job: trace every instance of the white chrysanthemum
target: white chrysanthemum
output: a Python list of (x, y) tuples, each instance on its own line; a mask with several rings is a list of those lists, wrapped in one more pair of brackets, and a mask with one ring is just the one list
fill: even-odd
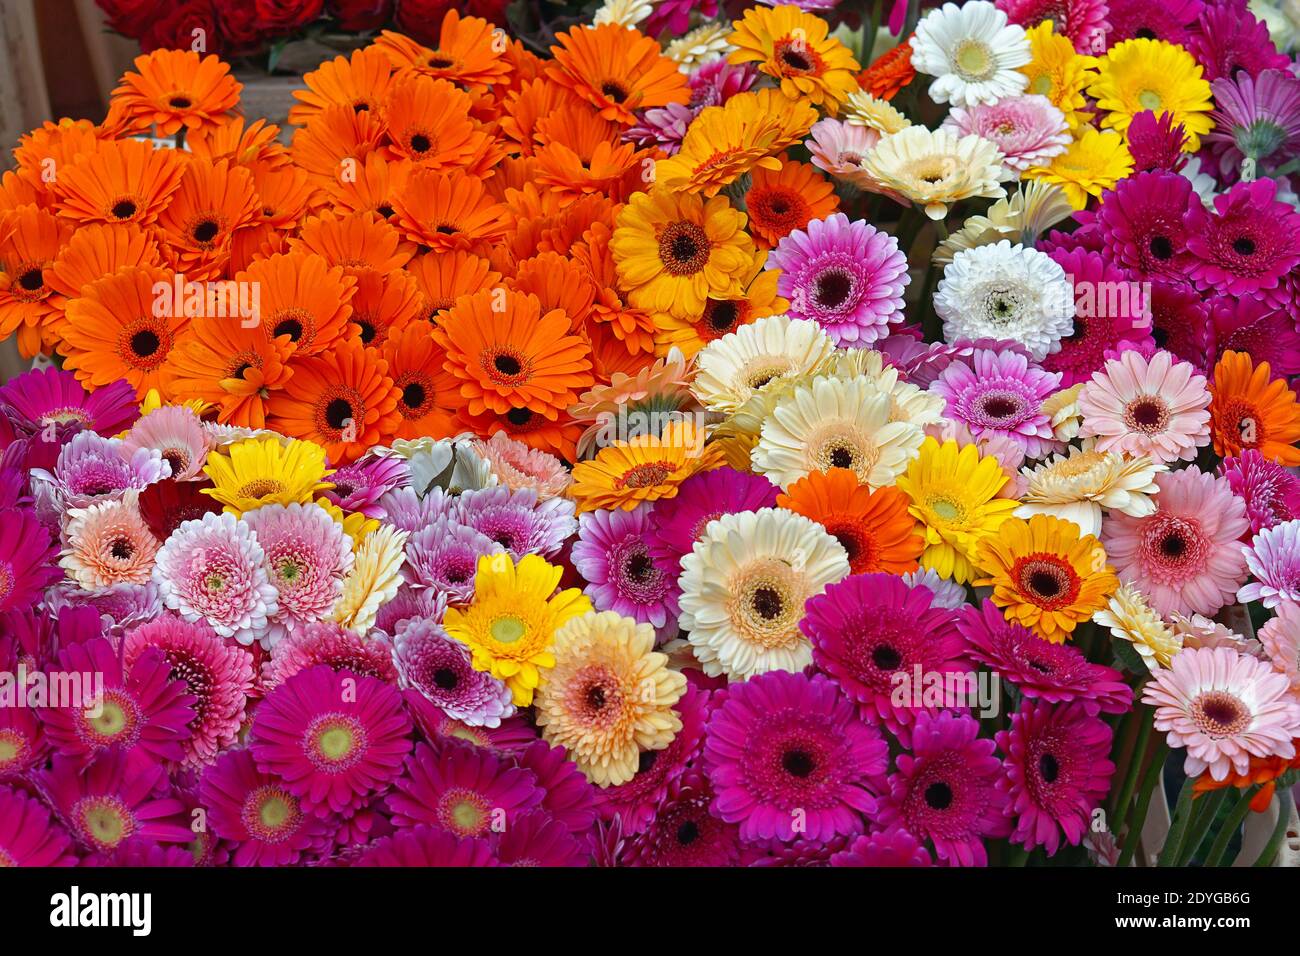
[(811, 645), (798, 628), (806, 601), (849, 574), (849, 562), (844, 548), (822, 526), (801, 515), (782, 509), (767, 508), (756, 511), (730, 514), (711, 521), (690, 555), (684, 555), (679, 579), (681, 622), (704, 673), (737, 681), (774, 670), (797, 672), (811, 664)]
[(649, 0), (605, 0), (593, 16), (593, 25), (614, 24), (630, 28), (635, 27), (649, 17), (653, 11), (655, 5)]
[(887, 101), (879, 99), (864, 91), (858, 90), (850, 94), (842, 111), (844, 119), (848, 124), (873, 129), (884, 135), (896, 133), (911, 126), (912, 122), (902, 113)]
[(727, 24), (716, 22), (709, 22), (695, 28), (684, 35), (668, 43), (664, 50), (664, 55), (678, 64), (683, 71), (711, 62), (730, 52), (734, 49), (728, 41), (732, 28)]
[(1144, 455), (1129, 459), (1117, 453), (1071, 448), (1068, 455), (1057, 455), (1037, 467), (1021, 469), (1029, 484), (1015, 515), (1025, 519), (1034, 514), (1046, 514), (1072, 521), (1079, 526), (1083, 534), (1100, 535), (1104, 508), (1135, 517), (1145, 517), (1155, 513), (1156, 505), (1151, 496), (1159, 491), (1154, 479), (1156, 474), (1168, 470), (1167, 465), (1156, 463)]
[(1122, 584), (1109, 599), (1107, 607), (1094, 613), (1092, 620), (1098, 624), (1109, 628), (1113, 636), (1130, 643), (1148, 669), (1153, 672), (1168, 665), (1182, 647), (1182, 637), (1170, 629), (1147, 603), (1141, 592), (1131, 585)]
[(835, 466), (853, 471), (860, 481), (875, 487), (891, 485), (916, 454), (925, 436), (921, 428), (912, 422), (890, 421), (890, 397), (864, 375), (849, 380), (820, 377), (779, 401), (761, 428), (759, 441), (752, 453), (753, 468), (783, 488), (814, 471), (823, 472)]
[(942, 318), (944, 340), (992, 338), (1013, 340), (1025, 346), (1037, 362), (1058, 349), (1061, 338), (1072, 332), (1075, 309), (1072, 284), (1061, 266), (1043, 252), (1004, 241), (958, 252), (939, 283), (934, 298), (935, 311)]
[(890, 396), (890, 421), (910, 422), (923, 429), (943, 421), (943, 413), (946, 403), (942, 396), (922, 389), (914, 384), (900, 380), (899, 369), (884, 363), (882, 352), (870, 349), (838, 349), (824, 374), (842, 379), (848, 379), (861, 375), (867, 377), (879, 389)]
[(1002, 154), (995, 144), (980, 136), (972, 134), (960, 138), (945, 130), (930, 130), (921, 126), (911, 126), (884, 138), (861, 159), (861, 169), (871, 184), (866, 188), (921, 206), (930, 218), (938, 220), (946, 217), (949, 206), (963, 199), (975, 197), (1002, 198), (1006, 192), (1001, 183), (1013, 177), (1002, 164)]
[(707, 409), (733, 415), (747, 404), (770, 392), (778, 392), (789, 383), (800, 381), (816, 373), (834, 351), (834, 343), (818, 323), (807, 320), (792, 319), (785, 315), (774, 315), (757, 320), (710, 343), (698, 353), (692, 391)]
[(988, 0), (971, 0), (959, 6), (951, 2), (929, 13), (920, 21), (910, 42), (913, 49), (912, 64), (916, 71), (936, 77), (927, 91), (935, 102), (966, 106), (996, 102), (1004, 97), (1022, 94), (1028, 85), (1028, 76), (1018, 69), (1031, 61), (1030, 43), (1023, 27), (1008, 22), (1007, 15)]
[(356, 551), (352, 569), (344, 580), (342, 593), (333, 611), (333, 619), (341, 625), (360, 634), (365, 634), (374, 623), (378, 609), (393, 598), (402, 582), (400, 572), (404, 559), (404, 549), (408, 534), (390, 525), (384, 525), (363, 539)]

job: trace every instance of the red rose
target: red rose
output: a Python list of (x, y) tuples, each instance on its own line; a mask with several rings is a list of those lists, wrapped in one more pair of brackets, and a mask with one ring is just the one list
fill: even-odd
[(107, 25), (110, 29), (134, 39), (139, 39), (153, 24), (162, 12), (162, 0), (96, 0), (97, 4), (105, 13)]
[(262, 30), (278, 34), (286, 34), (294, 31), (319, 17), (323, 9), (323, 0), (255, 0), (258, 27)]
[(505, 10), (509, 0), (397, 0), (396, 23), (401, 30), (419, 42), (431, 47), (437, 46), (442, 22), (447, 11), (455, 6), (462, 17), (475, 16), (502, 26), (506, 25)]
[(218, 8), (221, 29), (226, 48), (233, 52), (249, 52), (259, 49), (265, 45), (266, 36), (259, 23), (256, 0), (222, 0)]
[(192, 50), (203, 55), (221, 53), (223, 49), (221, 36), (217, 23), (215, 11), (210, 0), (188, 0), (173, 6), (161, 17), (153, 21), (140, 39), (141, 48), (146, 53), (160, 48)]
[(327, 0), (327, 12), (335, 19), (342, 30), (349, 31), (362, 31), (376, 29), (389, 22), (393, 12), (393, 0)]

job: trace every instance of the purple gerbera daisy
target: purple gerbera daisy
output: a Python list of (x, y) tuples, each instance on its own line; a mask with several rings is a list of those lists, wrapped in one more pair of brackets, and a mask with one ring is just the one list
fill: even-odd
[(1214, 199), (1214, 211), (1207, 211), (1199, 201), (1190, 204), (1185, 216), (1186, 244), (1193, 257), (1189, 274), (1201, 288), (1232, 296), (1255, 295), (1261, 291), (1276, 288), (1281, 278), (1300, 264), (1300, 212), (1275, 198), (1277, 182), (1267, 178), (1249, 182), (1240, 182)]
[(970, 358), (977, 350), (990, 350), (1000, 354), (1013, 353), (1029, 358), (1031, 353), (1021, 344), (1011, 340), (989, 339), (958, 339), (951, 343), (929, 343), (901, 335), (888, 337), (881, 348), (887, 361), (899, 369), (901, 378), (921, 388), (927, 388), (954, 362), (970, 363)]
[(92, 431), (82, 431), (73, 436), (60, 453), (52, 475), (41, 471), (34, 472), (33, 478), (50, 481), (59, 500), (67, 507), (83, 507), (106, 500), (117, 500), (126, 489), (142, 490), (152, 483), (170, 475), (170, 467), (156, 448), (138, 448), (128, 453), (120, 439), (103, 437)]
[(1075, 301), (1074, 325), (1071, 334), (1061, 339), (1060, 350), (1047, 356), (1042, 363), (1046, 370), (1060, 373), (1062, 388), (1090, 380), (1092, 373), (1103, 367), (1108, 354), (1152, 344), (1150, 308), (1144, 288), (1125, 270), (1109, 262), (1101, 254), (1081, 249), (1069, 250), (1055, 250), (1049, 254), (1063, 269), (1073, 285)]
[(1290, 60), (1278, 51), (1270, 36), (1267, 25), (1256, 18), (1242, 5), (1225, 4), (1207, 7), (1200, 16), (1199, 30), (1190, 35), (1186, 46), (1204, 69), (1204, 78), (1208, 81), (1234, 77), (1240, 70), (1257, 77), (1267, 69), (1283, 70), (1289, 66)]
[(438, 826), (421, 825), (408, 829), (401, 830), (374, 843), (358, 858), (355, 865), (361, 867), (415, 867), (442, 868), (491, 867), (499, 865), (487, 840), (470, 837), (459, 837), (453, 832)]
[(105, 635), (117, 638), (122, 636), (126, 631), (153, 620), (162, 613), (163, 608), (157, 585), (150, 581), (143, 584), (120, 583), (96, 590), (86, 590), (66, 580), (46, 592), (46, 608), (55, 612), (65, 607), (90, 607), (99, 613)]
[(661, 565), (648, 553), (652, 506), (647, 504), (632, 511), (617, 510), (588, 512), (580, 516), (578, 538), (571, 548), (571, 564), (588, 583), (584, 590), (598, 611), (613, 611), (642, 623), (653, 624), (660, 642), (677, 634), (678, 600), (678, 568)]
[(386, 514), (386, 522), (397, 529), (413, 535), (431, 524), (439, 518), (453, 518), (456, 511), (456, 498), (435, 487), (423, 498), (411, 487), (399, 487), (381, 496), (379, 504)]
[(1108, 758), (1113, 735), (1108, 723), (1088, 713), (1081, 703), (1055, 705), (1040, 701), (1025, 701), (1018, 712), (1011, 715), (1009, 729), (996, 733), (998, 747), (1006, 757), (1005, 774), (997, 783), (1009, 799), (1008, 812), (1015, 817), (1015, 828), (1008, 839), (1031, 850), (1042, 845), (1050, 857), (1060, 848), (1062, 835), (1068, 845), (1078, 845), (1089, 828), (1092, 812), (1107, 794), (1115, 766)]
[[(900, 577), (887, 574), (861, 574), (844, 579), (808, 601), (800, 628), (812, 643), (813, 664), (834, 678), (867, 715), (880, 717), (893, 732), (908, 726), (923, 708), (922, 688), (915, 688), (903, 703), (896, 703), (896, 693), (903, 678), (912, 679), (914, 674), (940, 674), (946, 687), (950, 678), (962, 680), (973, 670), (962, 658), (962, 644), (952, 611), (932, 604), (932, 592), (924, 586), (909, 587)], [(948, 702), (948, 706), (961, 706), (963, 702)]]
[(384, 519), (387, 514), (382, 503), (383, 496), (397, 488), (405, 486), (409, 481), (409, 466), (405, 459), (392, 455), (382, 457), (368, 456), (336, 469), (328, 478), (333, 487), (322, 492), (327, 499), (345, 511), (361, 513), (370, 518)]
[(1157, 116), (1153, 111), (1147, 110), (1134, 115), (1126, 132), (1129, 148), (1134, 160), (1134, 171), (1139, 172), (1159, 169), (1178, 172), (1186, 165), (1187, 157), (1183, 150), (1186, 143), (1186, 134), (1183, 125), (1175, 122), (1172, 114), (1164, 111)]
[(510, 826), (519, 815), (540, 805), (544, 795), (534, 774), (487, 750), (450, 739), (441, 739), (436, 745), (418, 744), (409, 758), (388, 799), (394, 823), (399, 828), (431, 823), (462, 837), (483, 836)]
[(1244, 501), (1252, 536), (1263, 530), (1300, 517), (1300, 480), (1291, 471), (1253, 449), (1247, 449), (1238, 457), (1224, 459), (1217, 473), (1227, 479), (1234, 495)]
[(714, 800), (714, 791), (709, 779), (702, 772), (691, 770), (672, 782), (645, 829), (630, 840), (619, 862), (641, 867), (673, 866), (702, 867), (733, 865), (739, 856), (739, 831), (735, 824), (724, 820), (710, 810)]
[(54, 820), (46, 807), (37, 800), (9, 787), (0, 786), (0, 867), (74, 867), (77, 862), (66, 831)]
[(867, 347), (887, 334), (889, 324), (903, 320), (903, 291), (909, 282), (906, 259), (894, 238), (862, 220), (850, 221), (845, 214), (836, 213), (822, 220), (816, 220), (782, 238), (764, 266), (769, 269), (781, 269), (777, 293), (791, 301), (790, 316), (817, 322), (838, 346)]
[(1250, 573), (1256, 579), (1242, 586), (1236, 593), (1239, 602), (1259, 601), (1267, 608), (1275, 608), (1283, 602), (1300, 603), (1300, 519), (1292, 519), (1262, 530), (1253, 537), (1249, 545), (1242, 547)]
[(1201, 202), (1193, 191), (1190, 181), (1178, 174), (1166, 171), (1151, 171), (1132, 175), (1120, 181), (1114, 189), (1105, 193), (1096, 217), (1108, 257), (1144, 278), (1165, 277), (1184, 281), (1191, 257), (1187, 251), (1188, 228), (1184, 221), (1192, 209), (1201, 209)]
[(758, 510), (775, 506), (780, 489), (765, 478), (725, 466), (693, 475), (682, 483), (675, 497), (662, 502), (651, 514), (652, 531), (648, 536), (649, 553), (661, 567), (679, 568), (682, 557), (691, 552), (710, 521), (728, 514)]
[(889, 794), (882, 802), (879, 823), (884, 826), (900, 825), (918, 837), (930, 839), (939, 860), (954, 866), (987, 866), (985, 838), (1006, 836), (1011, 822), (1003, 815), (1007, 797), (996, 787), (1004, 768), (994, 753), (994, 740), (978, 738), (979, 724), (974, 718), (942, 711), (933, 716), (924, 712), (918, 716), (912, 737), (912, 754), (900, 754), (896, 759), (897, 771), (889, 780)]
[(717, 795), (713, 811), (725, 821), (739, 824), (743, 840), (791, 839), (798, 833), (808, 840), (825, 842), (838, 835), (854, 834), (863, 830), (862, 814), (873, 814), (878, 806), (874, 792), (887, 765), (887, 748), (874, 728), (859, 721), (851, 701), (826, 676), (772, 671), (730, 686), (707, 726), (704, 762)]
[(1110, 45), (1137, 38), (1159, 40), (1185, 47), (1204, 6), (1202, 0), (1166, 0), (1160, 3), (1152, 3), (1148, 0), (1106, 0), (1108, 9), (1107, 18), (1111, 26)]
[(1217, 109), (1211, 114), (1216, 128), (1207, 138), (1207, 142), (1228, 144), (1227, 160), (1234, 166), (1244, 157), (1243, 169), (1254, 169), (1267, 158), (1280, 163), (1294, 156), (1296, 147), (1300, 144), (1300, 78), (1288, 71), (1269, 69), (1256, 76), (1243, 72), (1232, 78), (1221, 78), (1211, 83)]
[(515, 867), (581, 867), (586, 865), (588, 856), (583, 844), (561, 823), (543, 811), (535, 810), (517, 816), (511, 825), (502, 832), (492, 834), (490, 841), (500, 865)]
[(483, 534), (506, 549), (517, 560), (528, 554), (551, 556), (557, 553), (577, 528), (574, 501), (557, 496), (541, 502), (535, 489), (525, 488), (513, 491), (503, 485), (481, 489), (466, 491), (457, 498), (457, 520)]
[(972, 355), (970, 363), (956, 362), (949, 365), (929, 389), (946, 399), (945, 417), (965, 424), (976, 438), (1001, 435), (1011, 439), (1031, 458), (1043, 457), (1056, 448), (1049, 416), (1041, 410), (1043, 401), (1059, 389), (1062, 376), (1060, 372), (1048, 372), (1018, 354), (979, 350)]
[(0, 402), (19, 431), (28, 435), (43, 433), (50, 435), (45, 441), (62, 443), (73, 430), (87, 429), (109, 437), (129, 428), (139, 416), (139, 405), (134, 388), (125, 380), (117, 380), (88, 393), (71, 372), (51, 367), (41, 370), (34, 369), (12, 379), (0, 389)]
[(473, 596), (475, 575), (479, 556), (504, 552), (504, 546), (481, 532), (443, 516), (408, 539), (405, 550), (406, 558), (401, 573), (412, 589), (432, 589), (445, 597), (447, 604), (467, 604)]
[(54, 563), (56, 549), (46, 529), (29, 511), (8, 509), (0, 512), (0, 613), (33, 606), (39, 599), (43, 590), (63, 576), (61, 570)]
[(515, 711), (510, 690), (504, 683), (487, 672), (473, 669), (468, 646), (450, 637), (440, 625), (426, 619), (412, 619), (398, 625), (393, 641), (393, 658), (402, 687), (415, 689), (450, 716), (473, 726), (498, 726), (503, 718), (511, 716)]
[(904, 829), (895, 826), (857, 837), (846, 849), (832, 856), (830, 862), (831, 867), (929, 867), (933, 865), (933, 860), (924, 845)]

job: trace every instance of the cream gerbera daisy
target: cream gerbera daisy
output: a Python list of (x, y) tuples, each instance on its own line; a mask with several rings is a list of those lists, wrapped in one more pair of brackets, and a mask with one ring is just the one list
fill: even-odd
[(1002, 198), (1006, 193), (1001, 183), (1011, 177), (1002, 164), (1002, 154), (994, 144), (980, 136), (972, 134), (960, 138), (944, 130), (930, 130), (921, 126), (911, 126), (884, 138), (861, 159), (862, 169), (871, 184), (869, 188), (922, 206), (931, 219), (944, 219), (950, 205), (963, 199), (975, 197)]
[(601, 787), (616, 786), (631, 780), (637, 774), (641, 752), (664, 750), (683, 726), (673, 707), (685, 691), (686, 678), (668, 667), (668, 656), (655, 652), (654, 627), (609, 611), (576, 617), (556, 631), (552, 648), (554, 667), (541, 671), (541, 680), (535, 696), (536, 722), (547, 742), (564, 748), (590, 781)]
[(1029, 247), (1051, 227), (1073, 215), (1075, 210), (1062, 188), (1054, 184), (1035, 181), (1023, 181), (1016, 192), (992, 204), (983, 215), (972, 215), (965, 220), (961, 229), (952, 233), (938, 245), (932, 257), (933, 263), (947, 265), (958, 251), (996, 243), (1004, 239)]
[(943, 411), (947, 404), (942, 396), (900, 379), (899, 369), (885, 364), (883, 354), (876, 349), (837, 349), (826, 371), (827, 375), (841, 379), (849, 379), (864, 375), (880, 390), (888, 395), (890, 400), (889, 421), (894, 422), (909, 422), (923, 429), (943, 422)]
[(893, 134), (911, 126), (912, 122), (902, 113), (887, 101), (879, 99), (864, 91), (860, 90), (850, 93), (844, 110), (844, 119), (848, 124), (873, 129), (884, 135)]
[(1023, 27), (1008, 22), (1007, 15), (988, 0), (971, 0), (959, 6), (951, 2), (931, 11), (919, 22), (910, 42), (913, 49), (912, 66), (919, 72), (936, 77), (929, 87), (929, 95), (936, 102), (964, 106), (995, 102), (1024, 92), (1029, 80), (1019, 69), (1031, 61), (1030, 46)]
[(1182, 638), (1167, 626), (1156, 612), (1149, 607), (1141, 592), (1131, 585), (1122, 584), (1111, 597), (1106, 608), (1096, 612), (1092, 617), (1095, 622), (1110, 629), (1112, 635), (1131, 644), (1150, 672), (1167, 666), (1182, 647)]
[(650, 0), (604, 0), (593, 16), (592, 25), (597, 26), (608, 23), (630, 28), (634, 28), (645, 20), (653, 13), (654, 5)]
[(664, 55), (678, 64), (684, 70), (710, 63), (735, 50), (728, 41), (730, 27), (718, 22), (708, 22), (669, 42), (664, 49)]
[(841, 467), (853, 471), (858, 480), (875, 488), (891, 484), (902, 473), (924, 439), (922, 428), (910, 422), (890, 421), (890, 397), (864, 375), (849, 380), (821, 376), (778, 402), (770, 415), (762, 424), (759, 442), (751, 454), (755, 470), (784, 488), (812, 472)]
[(1085, 383), (1081, 382), (1070, 387), (1060, 390), (1043, 401), (1041, 408), (1042, 413), (1047, 415), (1054, 439), (1063, 443), (1068, 443), (1078, 436), (1082, 425), (1082, 415), (1078, 406), (1078, 397)]
[(344, 580), (342, 593), (333, 611), (333, 619), (344, 627), (359, 634), (365, 634), (374, 623), (378, 609), (393, 598), (402, 582), (400, 572), (404, 559), (404, 548), (408, 534), (390, 525), (383, 525), (365, 538), (356, 549), (352, 569)]
[(1154, 513), (1156, 507), (1150, 496), (1159, 491), (1153, 476), (1167, 470), (1167, 465), (1156, 463), (1144, 455), (1129, 459), (1117, 453), (1071, 447), (1067, 455), (1056, 455), (1036, 467), (1021, 469), (1028, 482), (1028, 489), (1021, 497), (1022, 504), (1015, 512), (1018, 517), (1027, 518), (1035, 514), (1051, 515), (1074, 522), (1084, 535), (1100, 535), (1104, 508), (1136, 517), (1144, 517)]
[(781, 393), (783, 387), (814, 375), (834, 351), (834, 344), (826, 332), (815, 322), (776, 315), (760, 319), (710, 343), (697, 354), (696, 363), (697, 372), (692, 387), (695, 395), (707, 409), (733, 415), (748, 404), (774, 393)]
[(811, 664), (811, 644), (799, 629), (806, 601), (849, 574), (850, 566), (845, 549), (818, 523), (788, 510), (765, 508), (757, 511), (729, 514), (710, 522), (691, 553), (682, 557), (681, 591), (681, 625), (687, 632), (696, 657), (706, 674), (740, 681), (772, 670), (799, 671)]

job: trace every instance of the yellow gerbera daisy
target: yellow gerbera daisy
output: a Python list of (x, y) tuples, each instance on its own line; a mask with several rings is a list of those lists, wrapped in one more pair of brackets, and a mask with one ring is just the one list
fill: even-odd
[(648, 193), (635, 193), (619, 213), (609, 247), (614, 259), (618, 276), (633, 306), (651, 312), (666, 312), (682, 317), (699, 316), (708, 298), (738, 295), (757, 251), (752, 240), (745, 231), (746, 216), (732, 208), (725, 195), (706, 200), (695, 194), (677, 194), (659, 187)]
[(353, 567), (344, 581), (342, 593), (334, 609), (333, 619), (342, 626), (359, 634), (365, 634), (374, 623), (379, 608), (391, 600), (395, 595), (402, 582), (400, 570), (404, 560), (404, 549), (408, 533), (386, 524), (367, 537), (356, 547)]
[(759, 251), (741, 281), (741, 291), (733, 296), (709, 298), (702, 313), (692, 316), (681, 317), (665, 312), (654, 313), (655, 355), (666, 356), (672, 348), (680, 348), (685, 358), (691, 359), (709, 344), (758, 319), (786, 312), (789, 302), (776, 293), (781, 270), (763, 268), (767, 258), (767, 251)]
[(593, 460), (580, 462), (574, 466), (570, 491), (579, 512), (619, 508), (630, 511), (642, 502), (675, 497), (681, 483), (695, 473), (719, 467), (724, 461), (723, 450), (715, 445), (705, 445), (705, 433), (688, 419), (669, 422), (660, 434), (650, 433), (638, 435), (626, 441), (617, 441), (601, 449)]
[(1095, 58), (1077, 53), (1069, 39), (1054, 32), (1053, 22), (1049, 19), (1025, 31), (1030, 43), (1031, 62), (1019, 70), (1030, 78), (1026, 93), (1044, 95), (1063, 113), (1071, 131), (1090, 122), (1084, 90), (1095, 76)]
[(813, 105), (824, 106), (828, 114), (835, 115), (850, 92), (858, 89), (856, 74), (861, 68), (849, 49), (829, 34), (829, 27), (826, 21), (791, 4), (776, 7), (756, 6), (745, 11), (742, 20), (735, 21), (729, 42), (738, 49), (727, 57), (730, 63), (758, 62), (760, 71), (776, 79), (783, 94), (791, 100), (808, 99)]
[(1033, 167), (1025, 172), (1024, 177), (1060, 186), (1075, 209), (1084, 209), (1090, 196), (1096, 197), (1132, 172), (1134, 161), (1123, 138), (1115, 132), (1102, 132), (1090, 127), (1062, 153), (1057, 155), (1048, 167)]
[(1160, 40), (1137, 38), (1118, 43), (1098, 60), (1099, 75), (1089, 83), (1088, 93), (1096, 99), (1098, 108), (1103, 111), (1102, 126), (1124, 133), (1135, 114), (1146, 111), (1172, 114), (1173, 121), (1183, 125), (1188, 136), (1183, 150), (1194, 153), (1200, 148), (1200, 137), (1214, 127), (1209, 114), (1213, 106), (1210, 84), (1203, 78), (1203, 69), (1183, 47)]
[(308, 503), (312, 500), (315, 492), (332, 488), (334, 484), (322, 480), (334, 471), (327, 469), (324, 448), (312, 442), (300, 440), (281, 441), (278, 437), (254, 438), (234, 442), (223, 451), (213, 451), (206, 460), (204, 471), (215, 486), (202, 491), (224, 505), (224, 510), (237, 516), (266, 504)]
[(654, 628), (649, 623), (638, 623), (613, 611), (575, 617), (556, 632), (553, 645), (554, 667), (542, 674), (536, 697), (536, 722), (547, 742), (563, 747), (590, 781), (601, 787), (623, 784), (637, 775), (641, 752), (666, 749), (683, 725), (673, 709), (685, 690), (686, 678), (679, 672), (669, 669), (667, 655), (655, 652)]
[(541, 679), (541, 669), (554, 667), (557, 661), (551, 649), (556, 631), (569, 620), (592, 611), (591, 601), (576, 587), (555, 593), (563, 571), (536, 555), (526, 555), (516, 564), (508, 553), (481, 556), (476, 570), (474, 599), (467, 608), (448, 608), (443, 622), (446, 633), (470, 647), (473, 666), (507, 683), (516, 706), (529, 706)]
[(994, 456), (981, 457), (973, 444), (959, 448), (956, 442), (949, 440), (940, 445), (934, 437), (928, 437), (921, 446), (919, 453), (895, 484), (911, 498), (910, 513), (923, 524), (927, 547), (920, 558), (922, 566), (964, 585), (975, 575), (974, 561), (979, 541), (994, 534), (1018, 504), (1016, 500), (995, 497), (1009, 479)]
[(1161, 667), (1168, 667), (1173, 656), (1182, 649), (1183, 637), (1169, 628), (1147, 604), (1141, 592), (1130, 585), (1121, 584), (1110, 598), (1107, 607), (1097, 612), (1093, 618), (1095, 622), (1110, 629), (1113, 636), (1130, 643), (1148, 669), (1153, 671)]
[(1007, 618), (1033, 630), (1052, 643), (1064, 643), (1079, 621), (1086, 620), (1105, 606), (1108, 595), (1118, 586), (1118, 578), (1106, 561), (1106, 553), (1094, 535), (1080, 536), (1077, 524), (1041, 513), (1026, 520), (1016, 518), (1003, 522), (995, 534), (984, 539), (978, 547), (976, 563), (988, 576), (975, 581), (976, 586), (992, 585), (992, 602), (1003, 609)]
[(655, 164), (655, 183), (671, 191), (701, 192), (710, 197), (755, 167), (778, 171), (782, 165), (775, 155), (794, 143), (799, 142), (818, 119), (817, 111), (804, 102), (790, 103), (775, 89), (764, 89), (757, 92), (737, 94), (728, 99), (724, 105), (705, 108), (690, 125), (677, 154)]

